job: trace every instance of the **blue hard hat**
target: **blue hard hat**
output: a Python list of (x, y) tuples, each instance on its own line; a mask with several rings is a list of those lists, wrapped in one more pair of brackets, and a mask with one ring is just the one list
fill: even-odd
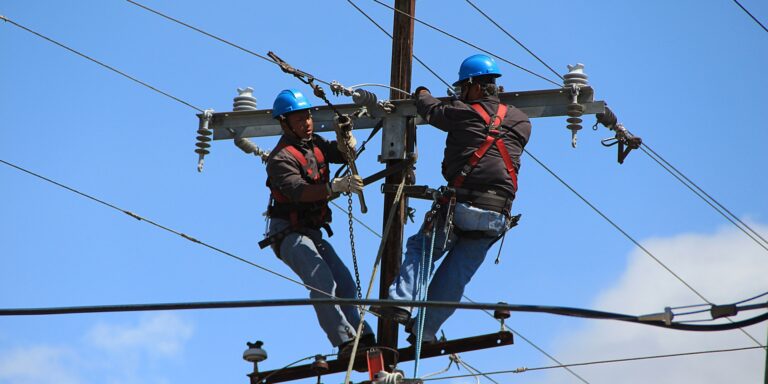
[(489, 56), (482, 54), (476, 54), (465, 59), (462, 63), (459, 70), (459, 78), (453, 85), (455, 86), (467, 79), (478, 76), (488, 75), (492, 75), (495, 77), (500, 77), (501, 73), (494, 59)]
[(276, 119), (282, 115), (289, 113), (308, 109), (312, 107), (312, 106), (305, 96), (298, 90), (294, 89), (287, 89), (280, 92), (277, 96), (273, 104), (272, 117)]

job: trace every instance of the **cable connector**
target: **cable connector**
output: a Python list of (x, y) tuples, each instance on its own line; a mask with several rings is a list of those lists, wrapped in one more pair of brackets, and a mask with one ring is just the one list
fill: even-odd
[(638, 316), (638, 321), (649, 322), (658, 321), (662, 321), (665, 325), (670, 326), (675, 315), (672, 312), (671, 307), (665, 307), (664, 312)]
[(0, 19), (1, 19), (6, 22), (10, 21), (5, 17), (6, 16), (1, 15), (0, 14)]
[(729, 304), (727, 305), (712, 305), (710, 312), (712, 319), (716, 319), (726, 317), (735, 316), (739, 311), (736, 304)]

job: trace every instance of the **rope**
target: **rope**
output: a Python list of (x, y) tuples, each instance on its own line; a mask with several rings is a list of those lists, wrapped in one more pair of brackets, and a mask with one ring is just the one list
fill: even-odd
[[(417, 277), (417, 301), (426, 302), (428, 297), (428, 290), (429, 284), (432, 274), (432, 263), (433, 259), (436, 234), (436, 226), (434, 221), (433, 221), (430, 236), (430, 245), (428, 257), (426, 251), (426, 236), (422, 240), (422, 248), (421, 265)], [(426, 314), (426, 306), (419, 309), (417, 320), (417, 329), (415, 349), (414, 368), (414, 373), (413, 377), (418, 377), (418, 371), (422, 344), (423, 338), (424, 322)], [(431, 219), (435, 220), (434, 214)]]
[[(367, 291), (365, 297), (366, 301), (369, 298), (373, 288), (377, 271), (383, 254), (385, 239), (387, 238), (394, 220), (395, 213), (399, 206), (406, 181), (406, 176), (405, 172), (396, 192), (394, 200), (395, 204), (391, 209), (384, 227), (384, 233), (377, 253)], [(365, 312), (361, 311), (360, 322), (358, 326), (351, 353), (351, 356), (345, 376), (344, 384), (349, 382), (356, 354), (364, 323)]]
[[(513, 333), (530, 345), (535, 349), (557, 364), (562, 365), (562, 363), (556, 358), (544, 350), (531, 340), (520, 333), (516, 330), (511, 328), (505, 324), (504, 328)], [(381, 239), (383, 237), (378, 232), (359, 219), (355, 217), (355, 221), (357, 222), (365, 228), (372, 234)], [(564, 367), (569, 373), (585, 384), (589, 384), (589, 382), (577, 374), (568, 367)], [(484, 313), (496, 321), (492, 313), (487, 310), (483, 310)], [(340, 206), (331, 200), (331, 202), (334, 206), (341, 211), (346, 211)], [(463, 296), (466, 300), (475, 304), (476, 302), (464, 294)]]
[(105, 68), (141, 85), (158, 93), (176, 101), (193, 109), (203, 114), (203, 109), (175, 96), (163, 91), (120, 70), (74, 49), (62, 43), (22, 25), (4, 16), (0, 16), (0, 20), (2, 20), (39, 37), (45, 40), (69, 51), (79, 56), (97, 64)]

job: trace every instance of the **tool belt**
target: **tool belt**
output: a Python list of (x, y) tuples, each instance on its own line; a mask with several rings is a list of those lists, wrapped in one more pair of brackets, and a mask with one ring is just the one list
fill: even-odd
[(486, 191), (478, 191), (461, 188), (454, 188), (457, 201), (462, 203), (466, 203), (479, 208), (501, 213), (508, 214), (511, 209), (512, 200), (506, 192)]
[(311, 229), (318, 230), (321, 228), (325, 229), (328, 237), (334, 236), (329, 224), (331, 220), (331, 213), (326, 204), (293, 204), (279, 203), (275, 202), (273, 205), (269, 206), (267, 212), (269, 217), (287, 220), (291, 223), (286, 228), (270, 235), (258, 243), (261, 249), (263, 249), (274, 244), (279, 249), (280, 242), (289, 234), (293, 232), (297, 232), (301, 233), (301, 229)]
[(279, 258), (279, 250), (282, 240), (290, 234), (296, 232), (302, 234), (306, 234), (301, 230), (306, 229), (311, 229), (320, 230), (320, 228), (324, 228), (329, 238), (334, 235), (329, 223), (326, 222), (318, 226), (311, 225), (303, 225), (301, 228), (297, 229), (292, 226), (288, 226), (281, 230), (268, 236), (257, 243), (261, 249), (274, 245), (276, 254)]

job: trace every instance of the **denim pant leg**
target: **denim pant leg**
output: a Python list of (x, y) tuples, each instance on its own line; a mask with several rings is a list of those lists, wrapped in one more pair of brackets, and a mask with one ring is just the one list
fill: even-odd
[[(389, 288), (389, 298), (393, 300), (416, 300), (419, 287), (417, 280), (417, 276), (422, 268), (422, 253), (425, 244), (427, 253), (431, 244), (430, 237), (423, 233), (423, 224), (418, 232), (407, 239), (406, 250), (399, 274), (392, 284)], [(444, 254), (443, 245), (445, 238), (442, 231), (442, 226), (438, 225), (435, 241), (435, 247), (433, 251), (433, 258), (430, 270), (434, 271), (434, 263)], [(400, 307), (404, 309), (411, 312), (411, 307)], [(450, 248), (450, 241), (449, 244), (446, 248)]]
[[(464, 291), (465, 287), (485, 259), (488, 250), (497, 238), (486, 237), (473, 239), (460, 236), (436, 271), (429, 287), (428, 301), (437, 301), (460, 302)], [(428, 308), (425, 317), (423, 339), (428, 340), (434, 340), (437, 332), (445, 321), (455, 312), (455, 308)]]
[[(279, 251), (279, 255), (282, 261), (287, 265), (299, 276), (303, 283), (335, 296), (337, 285), (330, 267), (323, 258), (317, 248), (313, 239), (320, 240), (321, 232), (313, 230), (306, 230), (305, 233), (292, 232), (283, 239)], [(336, 346), (354, 337), (355, 328), (350, 324), (339, 306), (323, 305), (315, 305), (314, 307), (319, 323), (332, 345)], [(310, 289), (310, 298), (328, 298), (326, 294)], [(274, 232), (280, 229), (283, 220), (279, 221), (273, 220), (270, 230)]]
[[(500, 237), (506, 229), (504, 215), (499, 213), (474, 207), (464, 203), (459, 203), (456, 207), (454, 215), (454, 223), (458, 231), (475, 232), (474, 236), (458, 234), (449, 244), (449, 252), (435, 273), (429, 287), (428, 300), (457, 302), (461, 301), (464, 289), (484, 260), (489, 249)], [(443, 323), (456, 311), (452, 308), (429, 308), (426, 312), (424, 324), (424, 340), (432, 340)]]
[[(331, 244), (325, 240), (321, 240), (316, 244), (321, 256), (328, 266), (337, 285), (336, 290), (336, 296), (340, 298), (356, 298), (357, 288), (355, 283), (349, 270), (336, 253)], [(360, 315), (358, 307), (354, 306), (346, 305), (340, 307), (346, 319), (354, 328), (352, 333), (355, 334), (360, 322)], [(373, 334), (373, 330), (367, 322), (364, 322), (362, 334)]]

